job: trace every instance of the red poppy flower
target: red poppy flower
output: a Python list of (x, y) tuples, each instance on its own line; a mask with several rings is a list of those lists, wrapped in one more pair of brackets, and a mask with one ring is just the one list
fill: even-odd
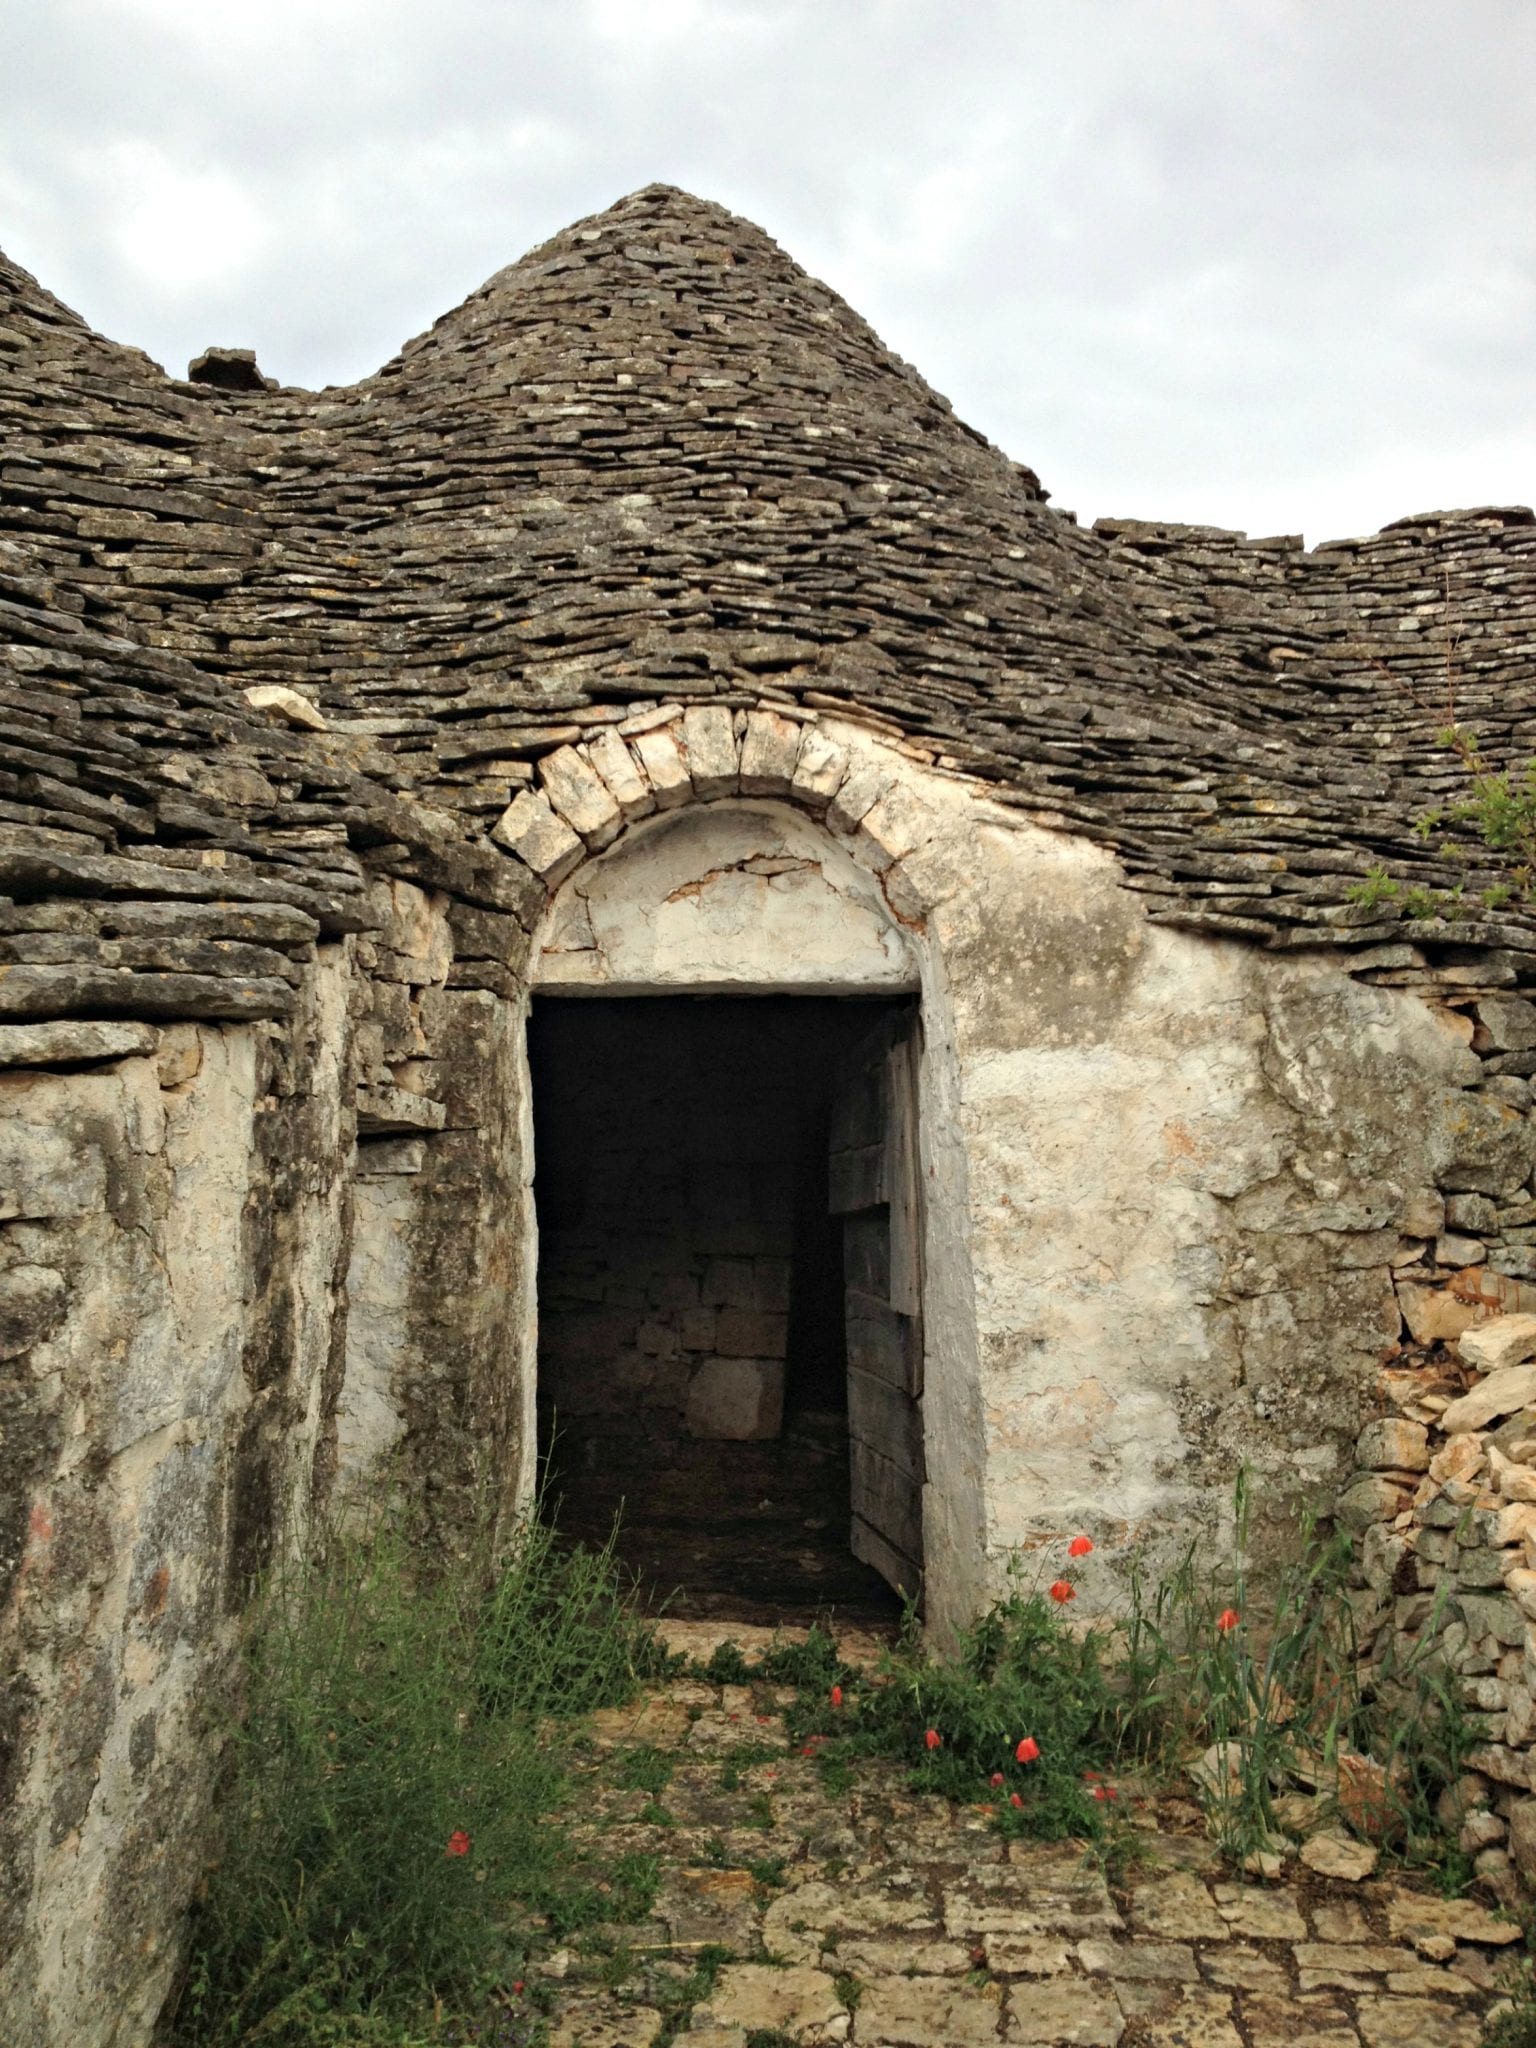
[(468, 1854), (471, 1847), (471, 1838), (468, 1833), (462, 1830), (455, 1830), (450, 1834), (445, 1851), (446, 1857), (460, 1857)]
[(1025, 1736), (1016, 1746), (1015, 1755), (1017, 1761), (1023, 1763), (1035, 1761), (1040, 1757), (1040, 1749), (1034, 1737)]
[(1015, 1791), (1010, 1797), (1010, 1802), (1013, 1807), (1017, 1809), (1021, 1809), (1023, 1805), (1022, 1796)]
[(1069, 1555), (1074, 1558), (1084, 1556), (1092, 1552), (1094, 1548), (1092, 1541), (1084, 1535), (1080, 1535), (1073, 1539), (1069, 1547)]
[(525, 1988), (523, 1980), (518, 1980), (513, 1983), (512, 1990), (515, 1995), (521, 1995)]
[(1058, 1604), (1065, 1604), (1073, 1600), (1076, 1596), (1074, 1587), (1068, 1582), (1059, 1580), (1052, 1583), (1048, 1590), (1051, 1599)]
[(830, 1692), (830, 1703), (835, 1708), (840, 1708), (843, 1703), (844, 1695), (841, 1686), (834, 1684)]
[(1099, 1801), (1112, 1801), (1118, 1799), (1118, 1793), (1115, 1787), (1099, 1783), (1092, 1788), (1092, 1796)]
[(1217, 1630), (1226, 1633), (1240, 1625), (1241, 1617), (1237, 1611), (1229, 1607), (1218, 1616), (1216, 1623)]
[(999, 1771), (996, 1771), (990, 1775), (989, 1783), (994, 1788), (1001, 1787), (1005, 1781), (1003, 1773)]
[(930, 1728), (925, 1731), (925, 1744), (930, 1751), (935, 1750), (942, 1745), (942, 1737), (935, 1729)]

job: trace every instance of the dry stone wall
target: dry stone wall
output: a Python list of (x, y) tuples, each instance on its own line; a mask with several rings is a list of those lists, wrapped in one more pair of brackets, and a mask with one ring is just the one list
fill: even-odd
[(1521, 1311), (1472, 1321), (1453, 1344), (1403, 1358), (1380, 1375), (1380, 1412), (1362, 1431), (1356, 1448), (1361, 1470), (1340, 1498), (1339, 1518), (1359, 1533), (1356, 1620), (1365, 1652), (1362, 1682), (1389, 1700), (1413, 1698), (1427, 1676), (1441, 1675), (1472, 1742), (1464, 1774), (1448, 1796), (1446, 1816), (1486, 1881), (1507, 1890), (1511, 1871), (1536, 1885), (1536, 1571), (1536, 1364), (1536, 1315)]
[[(1107, 1536), (1208, 1525), (1238, 1454), (1256, 1460), (1276, 1502), (1338, 1483), (1383, 1348), (1451, 1339), (1492, 1309), (1530, 1308), (1536, 925), (1479, 899), (1493, 871), (1412, 829), (1459, 781), (1432, 743), (1447, 684), (1499, 763), (1531, 752), (1536, 525), (1524, 507), (1427, 516), (1333, 548), (1112, 520), (1086, 533), (755, 228), (669, 188), (650, 188), (532, 253), (351, 392), (278, 392), (245, 363), (186, 384), (97, 336), (16, 267), (0, 262), (0, 1504), (1, 2029), (37, 2048), (130, 2041), (164, 1983), (208, 1784), (201, 1726), (250, 1577), (333, 1488), (386, 1449), (443, 1526), (525, 1488), (532, 1448), (533, 1242), (524, 1011), (530, 980), (620, 986), (676, 966), (702, 935), (718, 981), (758, 905), (782, 955), (825, 910), (806, 979), (922, 992), (927, 1528), (939, 1625), (973, 1613), (1012, 1548), (1088, 1524)], [(649, 839), (648, 887), (711, 841), (682, 820), (747, 805), (780, 837), (669, 883), (643, 946), (606, 881)], [(1427, 919), (1351, 893), (1378, 864), (1453, 898)]]

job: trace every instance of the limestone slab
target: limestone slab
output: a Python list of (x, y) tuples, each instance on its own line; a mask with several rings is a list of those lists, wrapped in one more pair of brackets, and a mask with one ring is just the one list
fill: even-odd
[(1293, 1898), (1284, 1892), (1255, 1886), (1218, 1885), (1214, 1889), (1217, 1911), (1231, 1933), (1250, 1939), (1279, 1939), (1306, 1941), (1308, 1928)]
[(1522, 1932), (1515, 1920), (1499, 1917), (1473, 1899), (1445, 1897), (1394, 1890), (1387, 1899), (1387, 1920), (1391, 1934), (1414, 1942), (1420, 1935), (1446, 1934), (1462, 1942), (1501, 1948), (1520, 1941)]
[(722, 706), (691, 706), (685, 711), (682, 723), (683, 740), (695, 796), (701, 801), (712, 801), (735, 793), (740, 783), (740, 756), (730, 711)]
[(1536, 1355), (1536, 1314), (1508, 1314), (1496, 1316), (1468, 1330), (1455, 1346), (1465, 1363), (1482, 1373), (1490, 1373), (1521, 1364)]
[[(1449, 1435), (1484, 1429), (1492, 1422), (1536, 1402), (1536, 1362), (1507, 1365), (1493, 1371), (1466, 1394), (1446, 1408), (1441, 1418), (1441, 1428)], [(1536, 1318), (1505, 1319), (1536, 1323)]]
[(1309, 1837), (1302, 1845), (1299, 1858), (1304, 1865), (1322, 1875), (1346, 1881), (1358, 1882), (1369, 1876), (1376, 1868), (1379, 1853), (1371, 1845), (1336, 1831), (1322, 1830)]
[(740, 787), (743, 795), (778, 796), (787, 794), (791, 788), (802, 740), (801, 724), (769, 711), (749, 712), (740, 756)]
[(1115, 1978), (1186, 1982), (1199, 1982), (1199, 1971), (1192, 1948), (1186, 1943), (1149, 1940), (1126, 1941), (1088, 1940), (1077, 1944), (1077, 1955), (1084, 1969), (1091, 1975), (1105, 1975)]
[(656, 810), (656, 800), (648, 779), (617, 730), (609, 726), (585, 744), (584, 752), (616, 801), (627, 823), (651, 814)]
[(580, 863), (585, 853), (584, 842), (555, 812), (543, 796), (524, 789), (514, 799), (491, 832), (492, 839), (517, 855), (549, 889), (554, 887)]
[(611, 843), (622, 829), (625, 820), (616, 798), (589, 759), (573, 746), (564, 746), (541, 758), (537, 771), (547, 799), (556, 812), (593, 852)]
[(1249, 2048), (1359, 2048), (1359, 2035), (1346, 2012), (1336, 2003), (1327, 1999), (1282, 1997), (1266, 1994), (1239, 1997), (1236, 2008), (1248, 2036)]
[(0, 1025), (0, 1067), (65, 1066), (108, 1061), (154, 1052), (161, 1034), (151, 1025), (140, 1023), (66, 1019), (36, 1023)]
[(716, 2026), (740, 2026), (751, 2032), (777, 2030), (798, 2036), (835, 2041), (848, 2039), (851, 2017), (828, 1973), (806, 1966), (775, 1967), (746, 1963), (724, 1965), (707, 1997), (694, 2010), (697, 2019)]
[(1121, 1931), (1123, 1924), (1100, 1873), (1073, 1852), (1053, 1854), (1042, 1848), (1026, 1865), (976, 1868), (943, 1889), (945, 1930), (957, 1937), (1025, 1936), (1050, 1932), (1082, 1937)]
[[(1000, 2017), (1000, 1990), (957, 1985), (952, 1979), (896, 1976), (874, 1981), (866, 1985), (857, 2010), (854, 2036), (860, 2048), (980, 2048), (997, 2043)], [(1089, 2032), (1066, 2034), (1019, 2031), (1020, 2013), (1014, 2010), (1008, 2038), (1023, 2042), (1080, 2041), (1110, 2048), (1119, 2034)], [(1032, 1986), (1023, 1996), (1026, 2013), (1037, 1988)]]
[(1362, 1997), (1357, 2002), (1356, 2017), (1365, 2048), (1476, 2048), (1483, 2034), (1481, 2019), (1474, 2011), (1445, 2002), (1426, 1999), (1390, 1997)]
[(661, 2028), (662, 2016), (658, 2009), (640, 2004), (631, 2005), (610, 1994), (591, 1994), (565, 2001), (551, 2026), (549, 2048), (649, 2048)]
[(633, 736), (631, 745), (649, 781), (658, 810), (673, 810), (688, 802), (693, 792), (687, 762), (673, 732), (666, 726)]
[(1233, 2022), (1233, 2004), (1229, 1993), (1200, 1986), (1174, 1986), (1149, 1982), (1122, 1982), (1116, 1990), (1127, 2021), (1133, 2025), (1138, 2048), (1215, 2048), (1241, 2048), (1241, 2038)]
[(311, 699), (287, 686), (272, 684), (247, 687), (241, 694), (251, 709), (266, 712), (295, 728), (319, 732), (327, 731), (327, 719)]
[(1178, 1872), (1137, 1886), (1131, 1905), (1132, 1924), (1138, 1931), (1180, 1940), (1227, 1940), (1231, 1933), (1227, 1922), (1218, 1911), (1209, 1889), (1190, 1873)]
[(804, 727), (791, 781), (790, 792), (794, 799), (812, 811), (825, 812), (848, 769), (849, 757), (847, 750), (814, 725)]

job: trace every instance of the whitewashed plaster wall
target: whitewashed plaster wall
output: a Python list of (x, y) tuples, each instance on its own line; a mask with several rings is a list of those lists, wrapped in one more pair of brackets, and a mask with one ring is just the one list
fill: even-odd
[(1100, 1546), (1079, 1580), (1085, 1609), (1115, 1601), (1128, 1543), (1167, 1557), (1191, 1537), (1224, 1532), (1238, 1462), (1249, 1461), (1277, 1537), (1344, 1472), (1378, 1358), (1399, 1333), (1390, 1262), (1436, 1201), (1435, 1183), (1458, 1152), (1493, 1159), (1492, 1176), (1513, 1188), (1533, 1166), (1528, 1120), (1472, 1092), (1480, 1066), (1412, 993), (1358, 985), (1325, 954), (1280, 956), (1154, 924), (1107, 851), (1029, 822), (969, 782), (916, 761), (853, 723), (820, 720), (816, 745), (846, 752), (846, 771), (824, 775), (814, 818), (772, 799), (727, 797), (635, 825), (564, 881), (533, 955), (536, 987), (610, 994), (663, 988), (868, 991), (920, 981), (926, 1034), (921, 1138), (927, 1200), (925, 1514), (930, 1612), (942, 1631), (958, 1626), (997, 1587), (1011, 1551), (1036, 1549), (1053, 1577), (1057, 1542), (1085, 1529)]
[(743, 799), (664, 812), (633, 827), (612, 851), (583, 866), (563, 887), (538, 950), (537, 985), (548, 991), (613, 995), (684, 986), (697, 993), (739, 994), (771, 987), (776, 993), (868, 993), (913, 990), (919, 981), (914, 949), (880, 893), (878, 880), (814, 820), (767, 799)]

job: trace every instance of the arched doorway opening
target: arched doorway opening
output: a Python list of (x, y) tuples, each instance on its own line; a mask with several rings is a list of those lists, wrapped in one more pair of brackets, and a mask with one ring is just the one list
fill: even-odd
[(570, 878), (552, 908), (537, 971), (528, 1033), (538, 1224), (538, 1412), (548, 1491), (568, 1532), (601, 1537), (622, 1505), (621, 1551), (645, 1579), (688, 1611), (740, 1619), (805, 1618), (822, 1608), (868, 1618), (921, 1596), (924, 1567), (924, 1203), (920, 973), (910, 937), (890, 915), (875, 881), (814, 823), (772, 803), (718, 805), (651, 821)]

